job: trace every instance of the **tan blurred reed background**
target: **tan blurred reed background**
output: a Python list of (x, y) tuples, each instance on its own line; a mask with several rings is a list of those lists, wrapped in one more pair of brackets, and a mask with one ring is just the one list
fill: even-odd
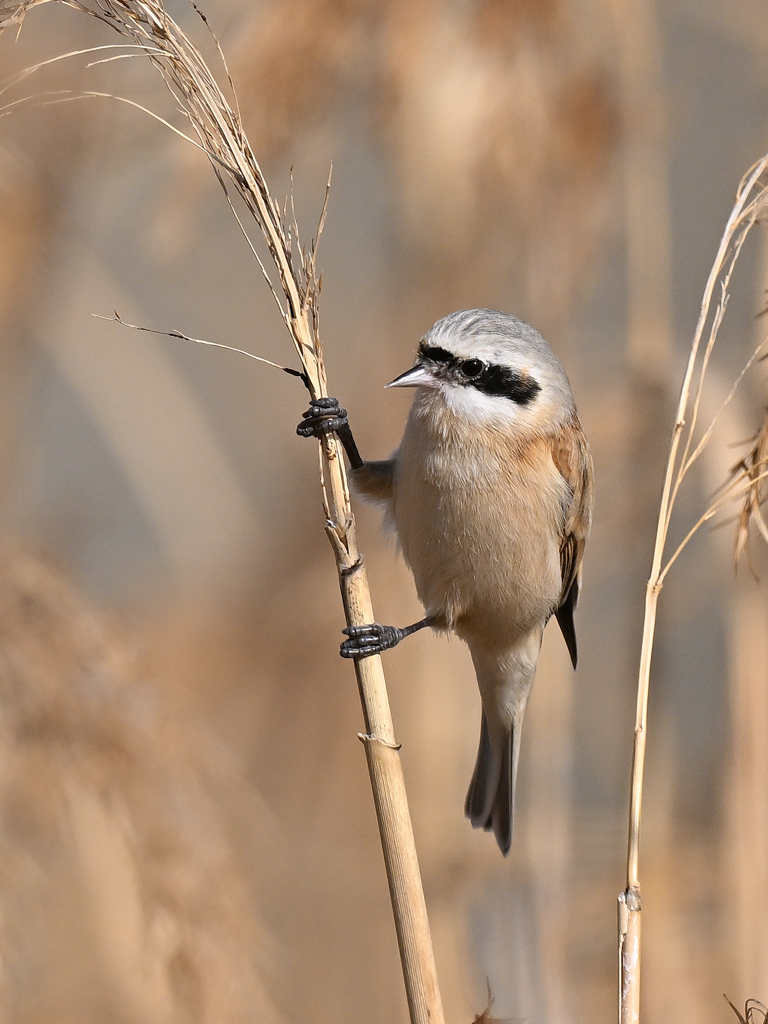
[[(94, 312), (238, 346), (278, 361), (290, 360), (287, 335), (206, 164), (155, 122), (114, 102), (90, 100), (59, 106), (31, 105), (0, 121), (0, 477), (4, 542), (0, 559), (0, 968), (2, 1019), (17, 1024), (228, 1022), (390, 1024), (407, 1016), (359, 730), (361, 723), (352, 669), (336, 655), (343, 617), (322, 524), (315, 452), (293, 432), (306, 401), (296, 380), (233, 355), (129, 331), (89, 316)], [(768, 31), (761, 1), (678, 0), (656, 7), (648, 0), (322, 0), (209, 2), (205, 9), (229, 56), (251, 142), (279, 196), (294, 165), (299, 223), (312, 234), (331, 160), (335, 177), (323, 245), (322, 329), (331, 389), (348, 409), (363, 454), (384, 458), (399, 439), (409, 399), (380, 387), (409, 364), (421, 333), (449, 310), (484, 304), (514, 311), (538, 326), (565, 360), (595, 456), (598, 500), (579, 615), (580, 669), (573, 677), (561, 639), (550, 630), (534, 690), (520, 768), (520, 819), (509, 860), (462, 818), (480, 718), (475, 684), (464, 646), (421, 634), (385, 658), (431, 916), (447, 1020), (470, 1021), (492, 988), (497, 1016), (558, 1024), (590, 1024), (615, 1018), (615, 899), (622, 886), (633, 703), (643, 596), (673, 405), (705, 278), (740, 175), (766, 148)], [(699, 1024), (734, 1019), (722, 998), (768, 1000), (768, 587), (766, 558), (752, 551), (764, 584), (731, 569), (732, 530), (706, 531), (679, 563), (663, 592), (651, 700), (648, 791), (641, 865), (644, 899), (644, 1021)], [(761, 239), (743, 253), (708, 399), (715, 409), (761, 329), (766, 267)], [(113, 40), (85, 19), (52, 5), (31, 13), (19, 40), (0, 39), (2, 77), (64, 51)], [(89, 69), (74, 57), (27, 80), (21, 92), (105, 88), (169, 112), (157, 78), (138, 60)], [(401, 624), (419, 613), (409, 576), (370, 510), (360, 509), (360, 532), (379, 620)], [(765, 406), (765, 369), (757, 369), (684, 500), (676, 535), (738, 457), (727, 445), (751, 436)], [(168, 6), (207, 45), (194, 17), (181, 1)]]

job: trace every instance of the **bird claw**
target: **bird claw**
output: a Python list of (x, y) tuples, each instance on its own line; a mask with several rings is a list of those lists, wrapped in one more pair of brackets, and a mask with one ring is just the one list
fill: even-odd
[(320, 438), (330, 433), (335, 432), (348, 424), (347, 411), (339, 407), (338, 399), (329, 397), (323, 397), (310, 400), (310, 408), (303, 415), (302, 420), (297, 427), (297, 435), (304, 437), (313, 437)]
[(364, 625), (347, 627), (342, 631), (350, 638), (341, 644), (340, 651), (341, 656), (347, 658), (364, 657), (380, 653), (395, 646), (408, 634), (405, 630), (395, 627), (374, 623)]

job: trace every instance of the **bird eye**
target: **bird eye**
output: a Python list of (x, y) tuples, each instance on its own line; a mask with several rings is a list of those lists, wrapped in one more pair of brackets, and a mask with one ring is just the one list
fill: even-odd
[(463, 375), (469, 378), (477, 377), (482, 372), (484, 365), (482, 361), (478, 359), (470, 359), (463, 361), (460, 365), (460, 369)]

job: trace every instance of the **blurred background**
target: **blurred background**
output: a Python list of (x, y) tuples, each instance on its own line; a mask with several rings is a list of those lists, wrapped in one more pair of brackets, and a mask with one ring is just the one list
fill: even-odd
[[(11, 1022), (383, 1023), (406, 1020), (406, 1007), (363, 751), (354, 670), (337, 655), (343, 616), (322, 519), (315, 446), (294, 435), (306, 398), (298, 380), (241, 356), (129, 330), (92, 313), (236, 346), (284, 364), (296, 361), (273, 302), (204, 158), (143, 113), (104, 98), (45, 105), (43, 92), (87, 89), (124, 95), (180, 123), (158, 77), (143, 60), (99, 64), (84, 55), (46, 66), (2, 95), (2, 103), (39, 95), (0, 121), (0, 813), (2, 1017)], [(468, 654), (461, 643), (420, 633), (384, 659), (424, 877), (447, 1021), (470, 1021), (493, 992), (495, 1016), (556, 1024), (588, 1024), (616, 1016), (616, 897), (623, 888), (629, 772), (643, 600), (674, 406), (707, 275), (741, 175), (768, 147), (768, 25), (761, 0), (631, 0), (210, 0), (204, 9), (227, 54), (252, 146), (281, 202), (294, 173), (297, 215), (306, 242), (315, 230), (331, 161), (334, 181), (318, 260), (324, 271), (320, 321), (331, 390), (348, 410), (363, 456), (383, 459), (398, 445), (410, 397), (381, 387), (410, 364), (419, 338), (440, 315), (468, 306), (511, 310), (539, 327), (566, 364), (595, 458), (598, 496), (578, 618), (580, 665), (574, 676), (557, 629), (550, 626), (525, 726), (515, 840), (508, 860), (462, 817), (480, 726), (479, 700)], [(653, 676), (641, 874), (644, 903), (643, 1019), (695, 1024), (735, 1019), (722, 998), (768, 1000), (768, 623), (766, 561), (760, 548), (733, 574), (733, 524), (702, 532), (678, 563), (662, 593)], [(764, 329), (765, 248), (759, 227), (743, 250), (704, 405), (714, 411)], [(759, 366), (730, 407), (721, 432), (682, 494), (672, 538), (684, 535), (762, 420), (766, 371)], [(50, 3), (0, 39), (2, 79), (64, 52), (118, 41), (89, 19)], [(421, 616), (410, 577), (373, 509), (359, 508), (359, 532), (379, 621), (405, 624)], [(186, 2), (167, 5), (214, 63), (213, 43)]]

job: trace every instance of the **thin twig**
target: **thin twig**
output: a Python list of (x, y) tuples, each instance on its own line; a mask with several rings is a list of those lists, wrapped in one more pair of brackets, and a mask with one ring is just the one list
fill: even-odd
[(95, 313), (91, 314), (94, 318), (117, 323), (137, 331), (163, 336), (205, 346), (217, 348), (243, 355), (254, 360), (276, 368), (293, 375), (300, 375), (300, 372), (244, 350), (222, 343), (191, 337), (177, 330), (164, 331), (129, 323), (122, 318), (115, 310), (114, 315), (110, 317)]

